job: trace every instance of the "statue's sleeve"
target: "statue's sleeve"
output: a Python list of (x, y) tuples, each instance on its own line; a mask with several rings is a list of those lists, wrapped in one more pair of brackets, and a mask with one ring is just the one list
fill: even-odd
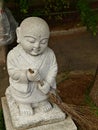
[(57, 62), (56, 59), (55, 55), (53, 51), (51, 51), (50, 58), (50, 68), (48, 72), (46, 78), (47, 83), (48, 82), (51, 87), (55, 89), (56, 87), (56, 80), (55, 82), (58, 70)]
[(19, 65), (19, 61), (17, 55), (14, 54), (12, 50), (8, 55), (7, 58), (7, 65), (8, 73), (11, 78), (12, 79), (18, 82), (23, 83), (27, 83), (28, 82), (26, 74), (26, 70), (23, 70), (18, 67)]

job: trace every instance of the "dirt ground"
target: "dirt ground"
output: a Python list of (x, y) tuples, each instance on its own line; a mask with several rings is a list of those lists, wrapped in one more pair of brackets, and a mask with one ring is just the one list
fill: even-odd
[(85, 98), (87, 97), (85, 97), (87, 89), (89, 88), (92, 82), (94, 77), (93, 76), (92, 74), (84, 73), (80, 72), (82, 73), (74, 72), (74, 75), (73, 73), (69, 73), (67, 79), (66, 79), (62, 81), (58, 84), (58, 88), (59, 92), (58, 90), (60, 96), (63, 101), (64, 102), (65, 102), (69, 104), (81, 105), (85, 105)]
[(82, 33), (75, 33), (71, 35), (63, 35), (55, 36), (51, 37), (50, 42), (50, 46), (54, 51), (57, 57), (57, 59), (59, 67), (59, 72), (67, 70), (83, 70), (83, 71), (87, 70), (94, 71), (98, 62), (98, 36), (94, 37), (89, 33), (85, 32), (80, 32)]

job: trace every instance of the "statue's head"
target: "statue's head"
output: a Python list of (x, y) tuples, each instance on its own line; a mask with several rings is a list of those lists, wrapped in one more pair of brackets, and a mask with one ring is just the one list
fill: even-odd
[(26, 18), (25, 21), (24, 19), (20, 25), (20, 27), (18, 27), (16, 31), (17, 35), (17, 41), (22, 47), (25, 51), (31, 55), (35, 55), (35, 56), (40, 54), (44, 52), (48, 45), (48, 41), (50, 33), (48, 25), (44, 20), (38, 17), (28, 17), (30, 18)]

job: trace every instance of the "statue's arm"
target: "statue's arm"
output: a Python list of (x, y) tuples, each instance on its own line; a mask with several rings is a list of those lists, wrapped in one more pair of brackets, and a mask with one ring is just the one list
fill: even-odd
[(52, 89), (50, 88), (52, 88), (56, 89), (56, 85), (55, 81), (58, 70), (58, 68), (56, 60), (54, 53), (52, 54), (50, 60), (51, 58), (50, 65), (50, 69), (48, 71), (46, 78), (44, 80), (44, 84), (41, 88), (41, 86), (39, 87), (42, 92), (46, 94)]
[[(17, 64), (18, 60), (17, 62), (17, 57), (14, 56), (13, 53), (9, 53), (7, 57), (7, 67), (9, 76), (14, 80), (18, 81), (16, 82), (27, 83), (28, 82), (26, 72), (27, 74), (27, 70), (19, 69), (17, 66), (18, 62)], [(22, 66), (21, 67), (22, 69)]]
[(48, 82), (51, 87), (53, 87), (54, 82), (55, 82), (58, 70), (58, 67), (56, 59), (54, 52), (51, 56), (50, 67), (50, 68), (48, 72), (45, 80)]

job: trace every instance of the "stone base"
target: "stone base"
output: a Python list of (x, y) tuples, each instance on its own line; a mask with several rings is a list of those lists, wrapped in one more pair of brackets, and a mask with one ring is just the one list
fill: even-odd
[[(5, 100), (5, 104), (8, 105), (9, 110), (13, 126), (15, 126), (13, 127), (19, 129), (23, 129), (23, 130), (28, 128), (32, 128), (38, 126), (49, 124), (59, 122), (65, 120), (66, 115), (61, 110), (56, 104), (53, 104), (53, 109), (45, 113), (46, 112), (36, 111), (36, 109), (34, 109), (34, 115), (28, 116), (24, 115), (26, 116), (20, 115), (19, 109), (17, 105), (15, 100), (10, 96), (12, 95), (7, 94)], [(7, 98), (7, 103), (6, 101)]]
[[(68, 117), (63, 121), (62, 121), (55, 123), (44, 125), (31, 128), (25, 129), (22, 130), (77, 130), (77, 128), (71, 118), (72, 117)], [(4, 116), (6, 128), (6, 130), (19, 130), (21, 129), (17, 129), (13, 127), (10, 115), (9, 109), (7, 104), (6, 99), (4, 96), (2, 99), (2, 104)]]

